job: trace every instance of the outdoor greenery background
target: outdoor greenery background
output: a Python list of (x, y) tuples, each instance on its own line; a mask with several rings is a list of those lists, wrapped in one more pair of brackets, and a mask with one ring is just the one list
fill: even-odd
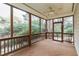
[[(13, 8), (13, 34), (14, 36), (27, 35), (29, 34), (29, 17), (28, 13), (27, 13), (15, 8)], [(4, 4), (3, 4), (1, 5), (0, 6), (0, 38), (6, 36), (4, 37), (9, 37), (11, 32), (10, 27), (10, 22), (11, 24), (10, 17), (10, 7)], [(40, 23), (39, 18), (33, 15), (31, 16), (32, 18), (32, 34), (36, 34), (41, 32), (45, 32), (45, 22), (42, 18), (41, 24), (41, 28), (40, 26)], [(67, 33), (73, 33), (73, 22), (71, 17), (67, 17), (66, 19), (65, 17), (64, 24), (64, 32)], [(60, 32), (60, 28), (59, 30), (60, 26), (58, 25), (55, 26), (55, 31), (58, 32)]]
[[(23, 16), (25, 15), (21, 15), (24, 17), (24, 22), (23, 23), (18, 20), (20, 18), (17, 17), (13, 17), (15, 18), (13, 19), (17, 21), (14, 21), (14, 33), (16, 33), (16, 35), (24, 35), (29, 34), (29, 20), (25, 19), (27, 18)], [(5, 17), (7, 18), (4, 18), (0, 16), (0, 26), (3, 25), (4, 27), (4, 29), (0, 27), (0, 36), (4, 36), (10, 34), (10, 22), (9, 18)], [(40, 32), (40, 28), (39, 19), (35, 20), (32, 19), (32, 34), (35, 34)], [(66, 21), (64, 24), (65, 25), (64, 28), (65, 29), (64, 32), (68, 33), (72, 33), (73, 32), (72, 28), (73, 29), (72, 25), (74, 24), (71, 22)], [(59, 30), (60, 26), (59, 24), (55, 26), (55, 30), (56, 32), (60, 32), (60, 28)], [(42, 22), (41, 27), (42, 25), (42, 30), (44, 30), (43, 26), (44, 28), (44, 24)]]

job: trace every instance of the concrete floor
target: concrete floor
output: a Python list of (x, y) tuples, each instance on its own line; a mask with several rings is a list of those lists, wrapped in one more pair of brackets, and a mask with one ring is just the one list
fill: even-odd
[(16, 52), (9, 55), (16, 56), (77, 56), (77, 55), (74, 45), (70, 43), (65, 42), (61, 42), (53, 41), (50, 39), (47, 39), (43, 40), (32, 45), (31, 47), (27, 47)]

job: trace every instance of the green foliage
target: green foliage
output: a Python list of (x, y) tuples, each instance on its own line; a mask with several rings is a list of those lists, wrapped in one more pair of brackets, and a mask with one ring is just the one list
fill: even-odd
[[(27, 17), (25, 15), (21, 15), (24, 17), (24, 21), (26, 22), (21, 23), (23, 22), (19, 21), (19, 18), (15, 16), (14, 19), (14, 24), (13, 22), (14, 27), (13, 25), (14, 34), (19, 35), (17, 36), (22, 35), (30, 34), (29, 33), (29, 25), (27, 21), (28, 21)], [(0, 26), (4, 23), (2, 23), (3, 19), (5, 22), (4, 21), (5, 28), (3, 29), (0, 27), (0, 36), (4, 36), (10, 34), (10, 23), (9, 18), (5, 17), (7, 18), (4, 18), (0, 16)], [(34, 20), (33, 18), (32, 23), (32, 34), (35, 34), (40, 32), (39, 21), (38, 20)], [(65, 25), (64, 30), (65, 28), (65, 32), (70, 33), (72, 33), (73, 32), (72, 28), (73, 30), (72, 26), (72, 23), (67, 22)], [(57, 32), (61, 31), (59, 30), (60, 26), (61, 25), (57, 25), (57, 27), (55, 26), (56, 27), (55, 31)], [(42, 32), (43, 30), (44, 32), (45, 28), (44, 24), (40, 24), (42, 25), (41, 30)]]
[(33, 20), (32, 23), (32, 34), (34, 34), (39, 33), (40, 29), (39, 31), (39, 21), (37, 20)]
[(26, 23), (19, 23), (21, 24), (17, 23), (15, 24), (14, 25), (14, 33), (16, 33), (16, 35), (24, 35), (28, 34), (29, 28), (28, 24)]
[(55, 24), (54, 28), (55, 26), (54, 31), (57, 32), (61, 32), (61, 24)]
[(65, 23), (67, 24), (63, 24), (65, 25), (64, 28), (64, 32), (69, 33), (73, 33), (73, 24), (69, 22)]
[[(29, 20), (25, 20), (28, 19), (24, 16), (26, 15), (23, 15), (24, 19), (26, 22), (24, 22), (25, 23), (20, 22), (18, 17), (14, 16), (14, 21), (13, 26), (14, 24), (13, 29), (15, 34), (19, 36), (20, 35), (25, 35), (29, 33), (29, 24), (27, 22)], [(7, 24), (6, 25), (4, 24), (5, 25), (5, 29), (2, 29), (0, 26), (0, 35), (4, 36), (10, 34), (10, 24), (8, 20), (10, 19), (6, 18), (5, 17), (5, 22), (3, 22)], [(32, 34), (35, 34), (39, 32), (39, 27), (38, 20), (33, 20), (32, 23)], [(0, 21), (4, 20), (2, 19), (4, 18), (0, 17)], [(1, 22), (0, 25), (2, 24)]]

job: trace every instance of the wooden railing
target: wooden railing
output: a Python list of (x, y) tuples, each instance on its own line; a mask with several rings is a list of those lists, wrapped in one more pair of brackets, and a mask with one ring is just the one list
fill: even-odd
[[(27, 46), (29, 46), (29, 35), (25, 36), (22, 36), (9, 38), (0, 39), (0, 56), (5, 55), (6, 55), (13, 52), (23, 48)], [(31, 44), (32, 44), (39, 41), (44, 39), (45, 37), (45, 33), (40, 33), (38, 34), (32, 34), (31, 39)]]
[[(28, 43), (29, 39), (29, 35), (25, 36), (22, 36), (9, 38), (1, 39), (0, 40), (0, 55), (5, 55), (13, 52), (25, 47), (29, 45), (29, 41)], [(46, 33), (40, 33), (38, 34), (33, 34), (31, 37), (31, 43), (34, 43), (39, 41), (45, 39), (45, 35)], [(64, 41), (70, 40), (73, 40), (73, 35), (75, 34), (71, 33), (63, 33)], [(48, 38), (50, 36), (52, 40), (52, 38), (53, 32), (47, 32), (47, 34)], [(53, 33), (56, 34), (56, 37), (60, 37), (58, 36), (62, 33), (55, 32), (57, 33)], [(72, 41), (72, 42), (73, 42), (74, 41)]]
[(72, 33), (63, 33), (63, 37), (64, 41), (71, 43), (74, 43), (74, 34)]
[(32, 34), (32, 37), (31, 42), (34, 43), (39, 41), (45, 39), (45, 33), (41, 33), (37, 34)]
[(52, 39), (53, 32), (47, 32), (47, 37), (48, 39)]
[[(63, 41), (69, 42), (73, 43), (74, 41), (73, 42), (74, 39), (73, 38), (74, 34), (72, 33), (63, 33)], [(50, 39), (54, 39), (53, 36), (53, 32), (47, 32), (47, 38)], [(54, 32), (54, 37), (57, 37), (59, 40), (60, 35), (61, 37), (61, 32)]]
[(21, 36), (19, 37), (14, 37), (10, 38), (0, 39), (0, 55), (5, 55), (11, 53), (24, 47), (28, 46), (28, 42), (29, 36)]

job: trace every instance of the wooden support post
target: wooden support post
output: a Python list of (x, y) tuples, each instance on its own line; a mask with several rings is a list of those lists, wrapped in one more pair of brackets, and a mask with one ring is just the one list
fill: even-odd
[(52, 40), (54, 40), (54, 20), (52, 20), (52, 26), (53, 24), (52, 29)]
[(46, 19), (45, 30), (45, 39), (47, 39), (47, 21)]
[(0, 57), (1, 55), (1, 40), (0, 42)]
[(62, 16), (62, 34), (61, 32), (62, 39), (62, 43), (63, 41), (63, 37), (64, 29), (64, 25), (63, 21), (64, 23), (64, 18)]
[(11, 37), (13, 37), (13, 7), (11, 5), (11, 10), (10, 14), (11, 12), (11, 18), (10, 20), (11, 24), (11, 28), (10, 26), (11, 30)]
[[(11, 16), (10, 20), (11, 24), (11, 28), (10, 26), (11, 30), (11, 37), (13, 37), (13, 7), (11, 5), (11, 12), (10, 10)], [(11, 40), (11, 52), (12, 50), (12, 38)]]
[(73, 44), (75, 44), (74, 39), (75, 39), (74, 36), (74, 15), (72, 16), (73, 18)]
[(41, 18), (39, 18), (39, 27), (40, 25), (39, 29), (40, 35), (41, 33)]
[(29, 13), (29, 39), (28, 42), (30, 47), (31, 45), (31, 41), (32, 37), (30, 36), (32, 36), (31, 31), (31, 13)]

